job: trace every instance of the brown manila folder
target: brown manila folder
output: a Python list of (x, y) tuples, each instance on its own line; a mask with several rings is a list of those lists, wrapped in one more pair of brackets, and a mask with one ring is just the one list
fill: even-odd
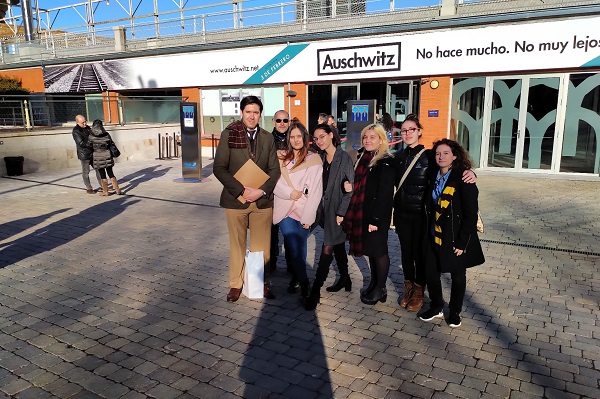
[[(250, 159), (234, 174), (234, 178), (240, 182), (243, 186), (257, 189), (263, 185), (269, 178), (269, 175), (267, 174)], [(242, 204), (246, 203), (246, 201), (242, 195), (237, 198)]]

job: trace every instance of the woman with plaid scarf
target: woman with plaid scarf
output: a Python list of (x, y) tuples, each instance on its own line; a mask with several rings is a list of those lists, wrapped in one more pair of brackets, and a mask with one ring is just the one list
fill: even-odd
[(380, 301), (384, 303), (387, 299), (386, 283), (390, 264), (388, 249), (388, 232), (391, 221), (395, 173), (393, 158), (389, 150), (389, 143), (385, 129), (378, 124), (368, 126), (362, 130), (361, 135), (363, 148), (359, 152), (359, 157), (355, 166), (355, 177), (353, 187), (353, 193), (350, 205), (344, 219), (344, 226), (350, 240), (350, 254), (356, 257), (368, 256), (371, 275), (370, 285), (361, 292), (361, 301), (366, 304), (373, 305)]

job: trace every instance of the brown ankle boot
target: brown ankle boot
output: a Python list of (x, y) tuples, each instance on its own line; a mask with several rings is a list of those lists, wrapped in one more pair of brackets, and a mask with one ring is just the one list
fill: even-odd
[(112, 177), (114, 178), (111, 178), (111, 182), (112, 186), (115, 191), (117, 195), (122, 195), (122, 193), (118, 185), (118, 183), (116, 177)]
[(99, 194), (102, 196), (108, 196), (108, 183), (107, 179), (102, 179), (101, 182), (101, 186), (102, 190)]
[(423, 305), (423, 299), (424, 287), (419, 285), (415, 283), (413, 286), (412, 295), (410, 299), (407, 304), (406, 309), (410, 311), (419, 311)]
[(405, 286), (405, 290), (402, 298), (400, 302), (399, 303), (401, 307), (405, 308), (407, 305), (412, 295), (413, 287), (413, 282), (411, 281), (405, 280), (404, 284)]

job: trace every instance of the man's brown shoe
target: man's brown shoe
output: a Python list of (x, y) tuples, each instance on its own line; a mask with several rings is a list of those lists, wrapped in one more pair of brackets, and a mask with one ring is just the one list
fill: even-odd
[(88, 194), (93, 194), (97, 192), (93, 189), (87, 189), (86, 192)]
[(274, 299), (276, 298), (274, 294), (270, 288), (267, 284), (264, 284), (264, 298), (267, 299)]
[(227, 302), (235, 302), (239, 299), (242, 289), (240, 288), (231, 288), (228, 294), (227, 295)]

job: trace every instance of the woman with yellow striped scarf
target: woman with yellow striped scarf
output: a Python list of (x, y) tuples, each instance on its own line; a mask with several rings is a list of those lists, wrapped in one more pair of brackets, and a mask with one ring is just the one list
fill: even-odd
[(429, 321), (443, 317), (444, 302), (441, 283), (441, 273), (450, 273), (452, 282), (447, 323), (452, 328), (462, 325), (460, 315), (466, 290), (466, 269), (484, 263), (485, 259), (477, 233), (478, 191), (476, 184), (468, 184), (462, 181), (463, 172), (470, 169), (472, 164), (466, 151), (455, 140), (443, 139), (434, 143), (433, 150), (439, 171), (432, 176), (425, 199), (427, 226), (426, 254), (425, 255), (427, 287), (430, 300), (430, 308), (419, 316), (422, 321)]

